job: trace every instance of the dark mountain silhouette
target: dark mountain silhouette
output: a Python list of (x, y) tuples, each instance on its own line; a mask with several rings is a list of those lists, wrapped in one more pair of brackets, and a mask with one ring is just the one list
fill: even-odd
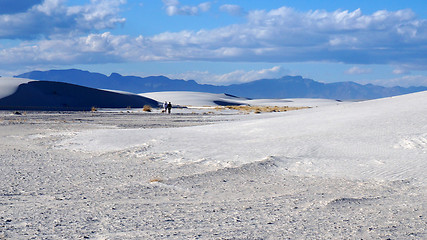
[(267, 93), (270, 98), (321, 98), (346, 100), (351, 99), (373, 99), (394, 96), (427, 90), (427, 87), (412, 87), (408, 88), (398, 87), (385, 87), (373, 85), (371, 84), (363, 85), (352, 82), (322, 83), (310, 79), (306, 79), (299, 76), (288, 76), (278, 79), (264, 79), (242, 84), (231, 85), (227, 87), (227, 92), (239, 96), (246, 96), (252, 98), (265, 98)]
[(218, 86), (206, 84), (199, 84), (193, 80), (182, 80), (172, 79), (162, 76), (141, 77), (131, 76), (123, 76), (117, 73), (113, 73), (109, 76), (98, 73), (93, 73), (75, 69), (68, 70), (33, 71), (16, 76), (17, 77), (27, 78), (37, 80), (57, 81), (75, 84), (94, 88), (119, 90), (137, 93), (164, 91), (191, 91), (217, 93), (225, 93), (243, 97), (254, 98), (318, 98), (339, 99), (343, 100), (352, 99), (372, 99), (393, 96), (427, 90), (427, 87), (412, 87), (408, 88), (398, 87), (385, 87), (369, 84), (363, 85), (352, 82), (322, 83), (299, 76), (287, 76), (277, 79), (262, 79), (247, 83), (224, 86)]
[(215, 91), (218, 87), (216, 86), (199, 84), (192, 80), (187, 81), (183, 80), (172, 80), (163, 76), (152, 76), (143, 78), (134, 76), (123, 76), (117, 73), (113, 73), (109, 76), (98, 73), (95, 73), (74, 69), (68, 70), (33, 71), (16, 76), (17, 77), (39, 80), (64, 82), (84, 86), (101, 89), (120, 90), (135, 93), (151, 92), (160, 91), (186, 91), (213, 92), (218, 93), (222, 92), (221, 90)]

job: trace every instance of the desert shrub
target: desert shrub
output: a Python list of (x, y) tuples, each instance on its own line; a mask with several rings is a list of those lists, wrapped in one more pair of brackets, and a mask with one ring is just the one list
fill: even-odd
[(241, 111), (246, 112), (262, 113), (265, 112), (284, 112), (292, 110), (296, 110), (308, 108), (309, 107), (293, 107), (285, 106), (281, 107), (275, 106), (251, 106), (243, 105), (241, 106), (228, 106), (216, 107), (216, 109), (224, 109), (224, 108), (228, 109)]
[(143, 107), (143, 111), (146, 112), (151, 112), (152, 110), (151, 106), (149, 105), (144, 105)]
[(148, 181), (151, 183), (156, 183), (161, 182), (159, 183), (163, 182), (163, 180), (159, 178), (153, 178)]

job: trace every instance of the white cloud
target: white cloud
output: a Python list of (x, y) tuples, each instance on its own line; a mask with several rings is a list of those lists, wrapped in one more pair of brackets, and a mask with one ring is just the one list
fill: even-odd
[[(81, 64), (94, 63), (119, 62), (126, 61), (125, 56), (130, 53), (129, 44), (135, 46), (134, 40), (126, 36), (115, 36), (107, 32), (100, 34), (93, 34), (83, 37), (66, 39), (62, 38), (38, 41), (36, 45), (30, 42), (25, 42), (15, 47), (0, 50), (0, 62), (4, 63), (2, 67), (12, 66), (17, 64), (24, 65), (57, 64), (73, 64), (77, 63)], [(124, 54), (120, 53), (122, 51), (126, 52)], [(130, 58), (135, 58), (135, 56), (131, 56)]]
[(209, 2), (206, 2), (202, 3), (198, 5), (199, 9), (203, 12), (205, 12), (209, 11), (211, 7), (211, 3)]
[(358, 82), (362, 84), (366, 84), (369, 83), (382, 86), (389, 87), (399, 86), (403, 87), (422, 86), (427, 86), (427, 76), (419, 75), (406, 75), (408, 76), (397, 77), (399, 78), (386, 79), (368, 80), (362, 81), (364, 80), (358, 81)]
[[(349, 63), (380, 64), (418, 61), (418, 66), (426, 58), (425, 54), (414, 49), (424, 49), (427, 45), (427, 21), (416, 18), (413, 12), (409, 10), (403, 10), (394, 12), (380, 11), (370, 15), (363, 15), (359, 9), (352, 12), (344, 11), (327, 12), (321, 11), (298, 12), (290, 8), (284, 7), (269, 11), (252, 11), (248, 14), (247, 23), (231, 25), (207, 31), (186, 31), (153, 35), (152, 40), (166, 49), (174, 48), (174, 58), (212, 60), (220, 58), (224, 60), (238, 60), (284, 62), (295, 61), (325, 61)], [(416, 32), (417, 34), (408, 34), (408, 32)], [(185, 55), (179, 56), (181, 52), (185, 52)], [(404, 31), (401, 29), (413, 29)]]
[(355, 75), (368, 74), (372, 72), (372, 69), (366, 69), (355, 66), (345, 71), (345, 73), (351, 75)]
[(126, 19), (119, 17), (119, 7), (127, 1), (123, 0), (92, 0), (89, 4), (85, 5), (67, 6), (64, 0), (45, 0), (42, 3), (35, 5), (26, 11), (17, 13), (0, 15), (0, 39), (30, 39), (59, 34), (82, 33), (86, 33), (95, 30), (99, 30), (113, 28), (118, 24), (124, 23)]
[(393, 74), (398, 75), (408, 74), (409, 72), (408, 70), (400, 68), (396, 68), (398, 69), (394, 69), (392, 72)]
[[(0, 50), (0, 59), (2, 63), (12, 65), (22, 64), (59, 63), (73, 64), (115, 62), (160, 61), (181, 61), (185, 60), (200, 61), (237, 61), (260, 62), (303, 62), (307, 61), (338, 62), (352, 64), (389, 64), (397, 66), (405, 65), (406, 69), (426, 70), (427, 55), (418, 49), (427, 49), (427, 20), (419, 19), (409, 10), (392, 12), (380, 11), (370, 15), (363, 15), (359, 9), (353, 12), (343, 11), (328, 12), (324, 11), (299, 12), (289, 8), (284, 7), (268, 11), (252, 11), (248, 13), (247, 22), (242, 24), (235, 24), (210, 30), (167, 32), (151, 36), (132, 37), (125, 35), (114, 35), (109, 33), (91, 34), (79, 37), (71, 36), (51, 35), (49, 39), (25, 42), (20, 45)], [(58, 18), (59, 23), (69, 23), (73, 21), (63, 20), (70, 16), (79, 21), (63, 28), (70, 29), (78, 26), (80, 31), (95, 27), (101, 29), (122, 22), (117, 13), (117, 9), (121, 2), (111, 1), (93, 1), (90, 5), (71, 7), (66, 7), (62, 10), (54, 10), (46, 6), (45, 12), (53, 11)], [(349, 74), (369, 73), (369, 69), (352, 68), (348, 70)], [(165, 1), (166, 4), (182, 7), (178, 1)], [(62, 32), (60, 28), (50, 32)], [(47, 26), (57, 26), (56, 22)], [(232, 80), (233, 73), (227, 77)], [(7, 21), (1, 18), (0, 22)], [(61, 12), (63, 17), (59, 18)]]
[(193, 80), (197, 80), (197, 82), (207, 84), (224, 85), (236, 83), (243, 83), (261, 79), (278, 78), (287, 75), (288, 71), (279, 66), (275, 66), (268, 69), (254, 70), (248, 71), (242, 70), (238, 70), (231, 72), (223, 74), (214, 74), (207, 71), (195, 71), (177, 74), (169, 74), (168, 77), (178, 79)]
[(238, 16), (243, 14), (243, 10), (239, 5), (225, 4), (223, 5), (221, 5), (219, 9), (220, 9), (220, 11), (226, 12), (231, 15)]
[(34, 6), (32, 9), (34, 12), (38, 12), (48, 16), (50, 16), (58, 12), (63, 12), (65, 9), (65, 5), (64, 7), (65, 0), (45, 0), (39, 5)]
[(211, 7), (211, 3), (209, 2), (205, 2), (200, 4), (196, 6), (181, 5), (179, 1), (177, 0), (161, 0), (163, 1), (166, 12), (169, 16), (180, 15), (196, 15), (200, 13), (201, 12), (205, 12), (209, 11)]

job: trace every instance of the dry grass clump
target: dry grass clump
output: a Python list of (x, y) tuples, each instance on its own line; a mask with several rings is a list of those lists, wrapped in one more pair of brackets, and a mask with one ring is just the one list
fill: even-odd
[(153, 178), (148, 181), (151, 183), (159, 183), (163, 182), (163, 180), (159, 178)]
[(297, 107), (281, 106), (283, 107), (275, 106), (250, 106), (242, 105), (240, 106), (230, 106), (216, 107), (217, 110), (224, 109), (224, 108), (227, 109), (236, 110), (246, 112), (262, 113), (265, 112), (284, 112), (293, 110), (297, 110), (309, 108), (310, 107)]
[(144, 105), (143, 107), (143, 111), (146, 112), (151, 112), (152, 110), (151, 106), (149, 105)]

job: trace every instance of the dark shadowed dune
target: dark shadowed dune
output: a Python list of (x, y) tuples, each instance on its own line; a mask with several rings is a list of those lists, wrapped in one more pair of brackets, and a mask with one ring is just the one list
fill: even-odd
[(5, 110), (70, 110), (74, 111), (85, 110), (89, 110), (93, 107), (100, 108), (127, 108), (125, 107), (139, 108), (148, 105), (155, 107), (159, 104), (157, 101), (144, 97), (132, 94), (119, 93), (91, 88), (67, 83), (46, 81), (33, 81), (19, 85), (17, 91), (11, 95), (0, 99), (0, 109)]

